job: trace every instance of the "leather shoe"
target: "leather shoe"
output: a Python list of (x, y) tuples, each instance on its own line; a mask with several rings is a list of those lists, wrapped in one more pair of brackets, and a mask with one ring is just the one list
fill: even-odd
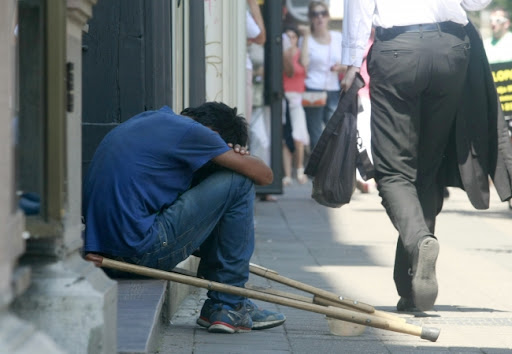
[(398, 312), (420, 312), (420, 310), (416, 307), (412, 298), (402, 297), (401, 297), (396, 306)]
[(439, 251), (439, 244), (436, 238), (428, 236), (421, 239), (418, 244), (415, 254), (413, 254), (412, 271), (412, 298), (413, 302), (419, 310), (424, 311), (432, 309), (438, 294), (438, 285), (436, 277), (436, 263)]

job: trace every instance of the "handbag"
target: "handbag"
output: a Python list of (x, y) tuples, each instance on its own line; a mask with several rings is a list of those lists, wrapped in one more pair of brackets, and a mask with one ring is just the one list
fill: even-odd
[(326, 105), (327, 101), (327, 92), (325, 91), (305, 91), (302, 95), (302, 106), (305, 107), (322, 107)]
[(374, 173), (371, 161), (360, 154), (358, 146), (357, 117), (357, 91), (365, 85), (362, 78), (358, 73), (351, 88), (346, 92), (342, 92), (336, 110), (328, 122), (318, 142), (312, 152), (304, 173), (313, 178), (312, 198), (319, 203), (327, 207), (338, 208), (345, 204), (349, 203), (356, 186), (356, 168), (358, 160), (365, 176), (370, 176)]
[(312, 198), (322, 205), (334, 208), (338, 208), (345, 204), (349, 203), (356, 186), (356, 176), (357, 136), (356, 117), (350, 113), (345, 113), (342, 122), (338, 125), (331, 138), (327, 142), (325, 152), (321, 158), (318, 171), (313, 179)]

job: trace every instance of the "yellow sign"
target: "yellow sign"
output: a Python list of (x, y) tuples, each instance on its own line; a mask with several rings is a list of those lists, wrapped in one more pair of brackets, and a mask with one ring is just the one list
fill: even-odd
[(494, 81), (495, 81), (497, 91), (502, 107), (505, 116), (512, 115), (512, 62), (503, 63), (491, 64), (491, 69)]

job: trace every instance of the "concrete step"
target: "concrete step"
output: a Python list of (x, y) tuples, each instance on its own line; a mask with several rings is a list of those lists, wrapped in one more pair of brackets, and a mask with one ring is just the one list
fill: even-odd
[[(183, 284), (156, 279), (121, 279), (116, 279), (118, 286), (117, 331), (117, 353), (128, 354), (151, 353), (155, 351), (159, 341), (160, 330), (162, 323), (169, 322), (183, 301), (191, 293), (197, 288)], [(177, 265), (178, 267), (196, 272), (199, 261), (196, 257), (190, 257)]]
[(133, 353), (148, 353), (156, 348), (157, 337), (161, 323), (161, 314), (169, 281), (162, 280), (144, 279), (120, 279), (118, 282), (118, 303), (117, 326), (117, 351), (124, 354)]

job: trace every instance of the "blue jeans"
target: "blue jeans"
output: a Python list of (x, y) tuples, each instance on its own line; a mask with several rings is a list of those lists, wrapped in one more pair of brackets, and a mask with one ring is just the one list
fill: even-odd
[[(321, 135), (324, 129), (326, 124), (333, 114), (337, 107), (340, 95), (340, 91), (327, 91), (327, 102), (325, 106), (321, 107), (304, 107), (306, 115), (306, 119), (308, 131), (310, 136), (310, 148), (312, 152)], [(307, 91), (314, 91), (318, 92), (324, 90), (320, 90), (307, 88)]]
[[(156, 219), (160, 231), (157, 240), (148, 253), (140, 257), (125, 257), (125, 261), (148, 267), (169, 271), (199, 248), (201, 258), (198, 275), (206, 279), (243, 288), (249, 276), (249, 264), (254, 248), (254, 200), (255, 192), (253, 182), (248, 178), (231, 171), (214, 172), (197, 185), (184, 193), (170, 206), (159, 214)], [(208, 297), (217, 302), (227, 303), (235, 308), (237, 304), (245, 301), (245, 297), (212, 291), (208, 291)]]

